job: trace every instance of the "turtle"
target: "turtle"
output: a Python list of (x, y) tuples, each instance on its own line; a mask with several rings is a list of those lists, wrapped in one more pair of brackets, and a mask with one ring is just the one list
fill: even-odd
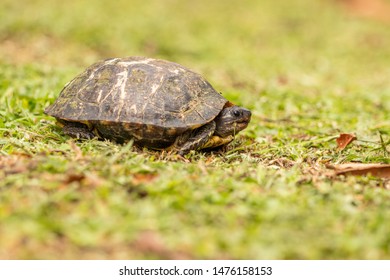
[(100, 61), (90, 66), (83, 72), (66, 84), (55, 101), (44, 110), (45, 114), (54, 117), (62, 128), (64, 134), (74, 138), (83, 139), (90, 139), (94, 138), (111, 140), (118, 143), (124, 143), (132, 139), (135, 145), (152, 149), (173, 151), (183, 156), (194, 150), (211, 149), (225, 145), (232, 141), (237, 133), (246, 128), (251, 118), (251, 111), (245, 108), (234, 105), (213, 88), (210, 83), (199, 74), (177, 63), (159, 59), (132, 56), (134, 57), (112, 58)]

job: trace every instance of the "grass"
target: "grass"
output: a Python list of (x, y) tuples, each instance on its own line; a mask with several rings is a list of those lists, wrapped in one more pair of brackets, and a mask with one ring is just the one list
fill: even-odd
[[(25, 1), (22, 10), (19, 2), (5, 0), (0, 3), (0, 207), (0, 258), (23, 259), (173, 259), (182, 258), (199, 259), (388, 259), (390, 255), (390, 196), (388, 180), (371, 177), (347, 177), (331, 178), (326, 175), (326, 163), (362, 162), (367, 163), (390, 163), (390, 102), (389, 63), (390, 30), (387, 23), (353, 16), (333, 1), (191, 1), (77, 1)], [(100, 59), (132, 55), (150, 56), (176, 61), (201, 73), (231, 101), (251, 109), (253, 116), (251, 123), (225, 150), (209, 153), (191, 153), (185, 162), (165, 153), (97, 140), (77, 142), (63, 135), (53, 119), (43, 114), (43, 109), (54, 101), (64, 84), (90, 64)], [(355, 133), (359, 139), (342, 151), (337, 151), (335, 139), (341, 132)]]

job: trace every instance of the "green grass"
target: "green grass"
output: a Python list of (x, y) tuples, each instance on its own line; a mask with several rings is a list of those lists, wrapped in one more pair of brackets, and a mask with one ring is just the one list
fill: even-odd
[[(327, 177), (325, 164), (351, 162), (390, 163), (390, 29), (388, 24), (351, 16), (332, 1), (235, 1), (45, 1), (41, 0), (18, 2), (6, 0), (0, 3), (0, 187), (0, 258), (27, 259), (133, 258), (146, 259), (198, 258), (261, 259), (388, 259), (390, 255), (390, 186), (388, 180), (371, 177)], [(43, 109), (54, 101), (64, 84), (90, 64), (102, 58), (141, 55), (172, 60), (200, 72), (231, 101), (253, 110), (251, 124), (224, 150), (211, 153), (191, 153), (185, 162), (165, 153), (96, 140), (76, 142), (63, 135), (53, 119), (43, 114)], [(355, 133), (359, 139), (342, 151), (337, 151), (335, 139), (341, 132)]]

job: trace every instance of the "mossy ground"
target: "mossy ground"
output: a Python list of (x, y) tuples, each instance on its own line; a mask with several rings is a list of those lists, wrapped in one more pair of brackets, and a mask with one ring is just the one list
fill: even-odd
[[(0, 7), (0, 258), (31, 259), (183, 258), (284, 259), (388, 259), (390, 255), (390, 193), (388, 180), (371, 177), (327, 178), (325, 164), (346, 162), (389, 163), (390, 119), (390, 26), (381, 20), (359, 18), (347, 12), (334, 1), (295, 0), (291, 1), (240, 1), (236, 0), (216, 1), (83, 1), (3, 1)], [(225, 150), (209, 153), (191, 153), (186, 163), (169, 154), (96, 140), (77, 142), (63, 135), (53, 119), (43, 114), (43, 109), (54, 101), (64, 84), (90, 64), (100, 59), (134, 55), (150, 56), (175, 61), (201, 73), (232, 102), (249, 108), (253, 112), (251, 124)], [(355, 133), (359, 139), (342, 152), (336, 149), (335, 138), (342, 132)]]

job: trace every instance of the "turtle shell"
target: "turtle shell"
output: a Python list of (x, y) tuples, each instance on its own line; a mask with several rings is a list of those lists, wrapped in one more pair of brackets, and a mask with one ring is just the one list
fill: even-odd
[(124, 141), (134, 137), (136, 141), (151, 147), (166, 147), (173, 143), (178, 135), (201, 126), (213, 120), (221, 111), (228, 101), (223, 97), (200, 75), (176, 63), (155, 59), (139, 57), (130, 57), (126, 58), (113, 58), (93, 64), (66, 85), (55, 102), (45, 110), (45, 113), (56, 118), (61, 122), (68, 121), (85, 123), (94, 128), (102, 137), (120, 141)]

